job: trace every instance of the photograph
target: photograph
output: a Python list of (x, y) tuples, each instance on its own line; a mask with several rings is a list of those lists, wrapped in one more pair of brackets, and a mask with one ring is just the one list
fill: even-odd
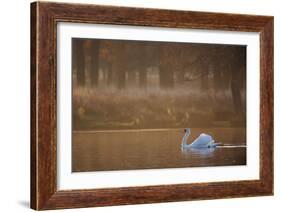
[(72, 172), (80, 172), (149, 169), (225, 166), (247, 165), (246, 154), (247, 145), (246, 136), (246, 93), (247, 45), (196, 43), (161, 41), (122, 40), (73, 37), (71, 41), (72, 75)]

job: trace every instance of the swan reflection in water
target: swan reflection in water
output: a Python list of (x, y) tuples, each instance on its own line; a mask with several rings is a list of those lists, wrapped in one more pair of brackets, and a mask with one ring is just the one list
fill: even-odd
[(193, 148), (183, 149), (182, 147), (181, 152), (183, 157), (186, 156), (188, 157), (193, 156), (203, 158), (208, 158), (213, 156), (214, 154), (215, 148)]

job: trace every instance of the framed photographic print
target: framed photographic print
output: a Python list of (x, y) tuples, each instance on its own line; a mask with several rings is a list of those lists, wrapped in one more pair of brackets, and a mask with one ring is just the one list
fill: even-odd
[(177, 201), (269, 195), (273, 195), (273, 17), (265, 16), (200, 12), (74, 4), (35, 2), (31, 4), (31, 183), (31, 207), (38, 210)]

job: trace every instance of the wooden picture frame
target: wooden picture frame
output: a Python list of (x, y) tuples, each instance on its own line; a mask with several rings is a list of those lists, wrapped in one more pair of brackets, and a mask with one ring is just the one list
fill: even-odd
[[(267, 195), (273, 195), (273, 17), (265, 16), (214, 13), (137, 8), (103, 6), (80, 4), (50, 3), (46, 2), (33, 2), (31, 6), (31, 208), (38, 210), (117, 205), (164, 202), (207, 199), (228, 198)], [(260, 158), (260, 179), (225, 182), (218, 182), (147, 186), (78, 190), (57, 190), (57, 150), (56, 146), (57, 114), (57, 94), (56, 90), (57, 82), (56, 72), (57, 68), (56, 59), (57, 55), (56, 30), (57, 22), (94, 23), (140, 26), (221, 30), (249, 32), (258, 32), (260, 36)]]

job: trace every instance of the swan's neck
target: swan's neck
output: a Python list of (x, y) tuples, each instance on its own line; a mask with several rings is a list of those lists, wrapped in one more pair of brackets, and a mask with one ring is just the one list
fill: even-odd
[(190, 134), (190, 132), (186, 132), (182, 140), (182, 148), (186, 148), (190, 146), (190, 145), (187, 144), (187, 140)]

